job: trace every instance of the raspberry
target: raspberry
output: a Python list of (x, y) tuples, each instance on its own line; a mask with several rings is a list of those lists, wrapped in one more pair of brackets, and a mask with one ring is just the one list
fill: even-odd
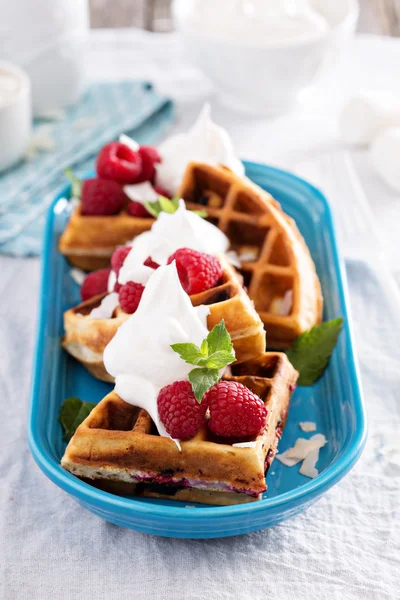
[(160, 265), (154, 261), (153, 261), (151, 257), (149, 256), (144, 263), (144, 265), (150, 267), (154, 269), (158, 269)]
[(116, 283), (115, 283), (113, 291), (119, 293), (120, 290), (122, 286), (117, 280)]
[(172, 197), (169, 192), (166, 191), (166, 190), (159, 186), (155, 185), (154, 188), (157, 194), (167, 197), (169, 200)]
[(155, 163), (161, 162), (161, 158), (156, 148), (151, 146), (140, 146), (138, 152), (141, 158), (142, 162), (142, 171), (140, 176), (137, 180), (137, 182), (149, 181), (153, 181), (156, 172), (155, 167)]
[(144, 290), (144, 286), (142, 284), (130, 281), (120, 287), (119, 294), (119, 302), (122, 310), (128, 314), (132, 314), (136, 311), (138, 307)]
[(139, 218), (152, 218), (152, 216), (147, 210), (144, 205), (136, 201), (130, 201), (128, 202), (127, 207), (127, 211), (131, 216)]
[(108, 279), (112, 268), (104, 268), (93, 272), (87, 275), (84, 280), (80, 290), (81, 297), (83, 301), (85, 301), (97, 295), (108, 292)]
[(142, 160), (139, 153), (134, 151), (127, 146), (119, 142), (111, 142), (102, 148), (97, 158), (96, 168), (98, 176), (104, 179), (111, 180), (124, 184), (135, 183), (141, 175), (142, 169)]
[(111, 267), (115, 272), (117, 277), (122, 266), (125, 260), (131, 249), (131, 246), (123, 246), (116, 249), (113, 254), (111, 258)]
[(209, 429), (216, 434), (220, 436), (237, 438), (252, 437), (256, 435), (264, 428), (266, 423), (267, 411), (261, 399), (249, 389), (240, 383), (233, 381), (220, 381), (206, 392), (204, 399), (208, 405), (210, 410), (210, 419), (208, 423)]
[(200, 404), (196, 399), (189, 381), (178, 381), (162, 388), (159, 393), (157, 403), (159, 416), (167, 431), (172, 438), (183, 440), (191, 438), (198, 432), (205, 420), (205, 414), (207, 406), (203, 399)]
[(199, 252), (189, 248), (183, 248), (178, 250), (168, 258), (168, 265), (175, 259), (179, 278), (184, 289), (189, 295), (197, 294), (215, 286), (222, 275), (222, 269), (218, 259), (208, 254)]
[(119, 213), (127, 200), (122, 188), (117, 182), (97, 178), (89, 179), (83, 181), (81, 201), (81, 213), (84, 215), (113, 215)]

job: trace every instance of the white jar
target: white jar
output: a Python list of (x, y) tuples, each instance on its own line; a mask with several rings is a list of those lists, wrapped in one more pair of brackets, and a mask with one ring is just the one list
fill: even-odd
[(0, 61), (0, 172), (10, 167), (20, 159), (28, 147), (31, 129), (31, 108), (30, 81), (26, 74), (18, 67), (10, 63), (4, 61)]
[(32, 83), (33, 114), (37, 115), (52, 109), (62, 108), (76, 101), (84, 88), (85, 80), (85, 47), (88, 29), (88, 11), (87, 0), (14, 0), (0, 3), (0, 47), (2, 51), (2, 57), (19, 65), (28, 73)]

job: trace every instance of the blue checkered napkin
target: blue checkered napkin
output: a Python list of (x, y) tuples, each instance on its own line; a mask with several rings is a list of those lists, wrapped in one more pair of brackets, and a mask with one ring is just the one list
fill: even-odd
[[(58, 190), (67, 182), (63, 172), (65, 168), (70, 167), (79, 175), (93, 169), (95, 157), (99, 150), (105, 143), (117, 138), (121, 132), (128, 133), (141, 143), (154, 143), (159, 139), (173, 118), (173, 106), (170, 100), (159, 95), (148, 82), (122, 81), (116, 82), (92, 84), (81, 101), (66, 111), (66, 118), (59, 121), (52, 121), (50, 134), (56, 146), (52, 151), (40, 152), (34, 159), (24, 161), (0, 176), (0, 253), (18, 256), (38, 255), (41, 251), (45, 212)], [(34, 127), (40, 127), (41, 123), (37, 122)]]

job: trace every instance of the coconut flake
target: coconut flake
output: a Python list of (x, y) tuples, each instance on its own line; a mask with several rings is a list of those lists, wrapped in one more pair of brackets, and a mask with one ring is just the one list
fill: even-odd
[(75, 267), (70, 270), (70, 275), (73, 280), (77, 285), (81, 286), (86, 276), (86, 274), (83, 270), (76, 267)]
[(231, 445), (234, 447), (243, 448), (252, 448), (256, 447), (257, 443), (256, 441), (250, 441), (248, 442), (235, 443)]
[[(319, 474), (315, 467), (315, 465), (319, 457), (319, 450), (328, 442), (323, 434), (315, 434), (311, 439), (299, 438), (297, 439), (294, 446), (281, 454), (277, 455), (277, 459), (286, 466), (291, 467), (303, 460), (303, 465), (301, 466), (300, 473), (312, 478)], [(311, 454), (312, 456), (306, 463), (306, 460)]]
[(159, 195), (149, 181), (141, 183), (137, 184), (127, 185), (123, 187), (124, 192), (130, 200), (143, 204), (146, 202), (153, 202), (158, 201)]
[(230, 251), (226, 252), (225, 256), (231, 265), (237, 268), (241, 268), (241, 262), (240, 258), (238, 254), (235, 250), (228, 250)]
[(300, 429), (305, 432), (312, 432), (316, 431), (317, 427), (316, 428), (316, 423), (312, 422), (300, 422), (299, 425)]
[(319, 448), (315, 448), (317, 449), (312, 450), (303, 461), (299, 471), (301, 474), (310, 478), (314, 478), (318, 475), (318, 471), (315, 466), (319, 458)]
[(122, 145), (123, 144), (133, 151), (136, 152), (138, 151), (140, 146), (139, 145), (134, 139), (129, 136), (125, 134), (121, 134), (119, 137), (119, 141)]
[(93, 309), (89, 315), (90, 318), (95, 319), (106, 319), (111, 318), (113, 313), (115, 309), (119, 304), (119, 297), (118, 293), (112, 292), (103, 298), (99, 306)]

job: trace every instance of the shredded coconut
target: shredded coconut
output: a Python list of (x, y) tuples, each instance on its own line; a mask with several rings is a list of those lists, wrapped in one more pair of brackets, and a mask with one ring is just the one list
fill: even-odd
[(257, 442), (255, 441), (249, 441), (251, 442), (246, 442), (236, 443), (232, 444), (233, 447), (244, 448), (254, 448), (257, 444)]
[(316, 428), (316, 423), (312, 422), (300, 422), (299, 425), (300, 429), (305, 432), (312, 432), (316, 431), (317, 427)]
[(70, 270), (70, 275), (71, 277), (77, 285), (81, 286), (86, 276), (85, 272), (82, 270), (76, 267), (75, 267)]
[(297, 464), (301, 461), (304, 461), (300, 469), (300, 473), (313, 478), (317, 476), (318, 472), (315, 466), (319, 457), (319, 450), (328, 442), (323, 434), (315, 434), (311, 439), (299, 438), (297, 439), (294, 446), (281, 454), (277, 455), (277, 459), (286, 466), (291, 467)]
[(137, 152), (139, 148), (139, 144), (132, 138), (131, 137), (126, 135), (127, 134), (121, 134), (119, 137), (119, 142), (123, 144), (135, 152)]

